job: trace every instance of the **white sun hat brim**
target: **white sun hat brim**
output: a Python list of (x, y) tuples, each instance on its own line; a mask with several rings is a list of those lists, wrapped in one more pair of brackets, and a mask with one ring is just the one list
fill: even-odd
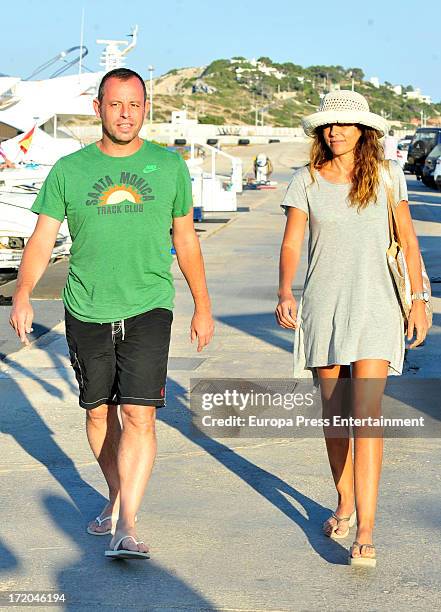
[(351, 110), (328, 110), (326, 111), (319, 111), (308, 116), (302, 119), (302, 124), (304, 131), (307, 136), (314, 136), (315, 130), (322, 126), (330, 124), (360, 124), (374, 129), (378, 131), (382, 137), (386, 134), (388, 127), (387, 121), (379, 115), (367, 111)]

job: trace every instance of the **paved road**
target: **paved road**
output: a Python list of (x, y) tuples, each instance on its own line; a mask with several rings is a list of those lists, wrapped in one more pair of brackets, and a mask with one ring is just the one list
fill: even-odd
[[(276, 192), (246, 193), (241, 198), (251, 209), (202, 243), (217, 321), (216, 341), (200, 355), (189, 347), (188, 330), (192, 304), (181, 275), (176, 271), (177, 303), (172, 344), (167, 407), (158, 412), (159, 457), (139, 518), (138, 531), (151, 544), (152, 558), (148, 563), (109, 562), (102, 556), (108, 538), (94, 538), (84, 533), (84, 524), (102, 508), (105, 490), (83, 432), (84, 413), (77, 405), (74, 379), (68, 363), (62, 323), (37, 341), (33, 348), (10, 355), (0, 370), (0, 408), (2, 436), (0, 535), (0, 589), (56, 589), (66, 592), (71, 601), (61, 609), (207, 610), (278, 611), (440, 609), (441, 538), (440, 534), (441, 448), (440, 439), (388, 439), (386, 445), (376, 535), (379, 561), (376, 572), (352, 571), (346, 564), (348, 541), (332, 542), (320, 536), (320, 525), (336, 504), (322, 438), (212, 439), (196, 436), (190, 426), (187, 388), (190, 376), (289, 376), (291, 369), (291, 333), (274, 326), (273, 315), (277, 277), (277, 258), (284, 220), (278, 207), (283, 188)], [(412, 211), (431, 275), (439, 275), (439, 196), (430, 194), (418, 185), (411, 183)], [(439, 375), (441, 299), (435, 298), (435, 327), (425, 346), (413, 352), (415, 367), (407, 376)], [(300, 292), (306, 266), (303, 256), (295, 290)], [(277, 169), (280, 175), (288, 175), (293, 160)], [(439, 394), (429, 398), (439, 403)]]

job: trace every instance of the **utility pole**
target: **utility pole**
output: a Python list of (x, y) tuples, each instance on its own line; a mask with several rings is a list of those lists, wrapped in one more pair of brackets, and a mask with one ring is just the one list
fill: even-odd
[(251, 110), (252, 114), (254, 111), (255, 117), (255, 124), (257, 127), (257, 122), (256, 107), (257, 109), (256, 101), (256, 97), (254, 89), (252, 92), (252, 97)]
[(150, 76), (150, 83), (149, 108), (149, 121), (150, 125), (152, 124), (153, 120), (153, 73), (154, 69), (153, 65), (148, 65), (148, 69)]

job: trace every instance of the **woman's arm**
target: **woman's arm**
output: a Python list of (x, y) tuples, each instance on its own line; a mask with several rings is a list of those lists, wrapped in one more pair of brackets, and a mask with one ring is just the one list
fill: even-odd
[[(419, 243), (414, 228), (407, 200), (402, 200), (397, 206), (395, 213), (402, 244), (403, 253), (405, 257), (410, 279), (412, 293), (423, 292), (423, 285)], [(407, 334), (408, 340), (412, 339), (415, 327), (417, 332), (417, 338), (408, 348), (413, 348), (421, 344), (424, 340), (427, 334), (428, 324), (425, 309), (424, 301), (420, 300), (414, 300), (409, 318)]]
[(297, 325), (295, 320), (296, 316), (297, 308), (296, 302), (292, 292), (292, 285), (299, 263), (305, 231), (307, 215), (304, 211), (294, 207), (289, 207), (287, 210), (287, 220), (280, 253), (279, 274), (279, 287), (278, 294), (279, 300), (275, 314), (279, 325), (285, 328), (295, 328)]

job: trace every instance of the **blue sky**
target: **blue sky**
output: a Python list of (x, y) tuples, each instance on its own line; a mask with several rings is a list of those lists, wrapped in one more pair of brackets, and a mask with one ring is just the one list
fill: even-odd
[(139, 41), (137, 47), (128, 57), (127, 65), (147, 77), (147, 65), (154, 64), (157, 75), (176, 67), (204, 65), (213, 60), (238, 55), (249, 57), (270, 56), (275, 62), (291, 61), (300, 65), (333, 64), (362, 68), (368, 77), (375, 76), (396, 84), (411, 84), (441, 102), (441, 44), (440, 25), (441, 9), (436, 1), (425, 6), (412, 0), (371, 0), (363, 6), (352, 0), (299, 2), (295, 0), (222, 0), (218, 2), (198, 0), (164, 0), (160, 2), (145, 0), (79, 0), (69, 3), (65, 0), (19, 0), (2, 4), (2, 30), (0, 56), (0, 72), (25, 77), (41, 64), (63, 50), (79, 44), (82, 6), (85, 8), (85, 44), (90, 52), (84, 63), (91, 69), (99, 70), (99, 55), (103, 48), (95, 43), (97, 38), (125, 38), (133, 24), (139, 24)]

